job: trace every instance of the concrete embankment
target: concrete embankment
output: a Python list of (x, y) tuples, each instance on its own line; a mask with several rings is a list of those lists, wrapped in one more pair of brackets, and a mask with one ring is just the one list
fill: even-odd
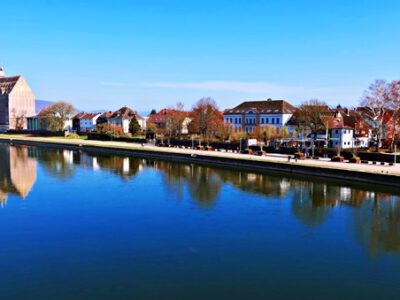
[[(369, 183), (400, 188), (400, 174), (390, 173), (377, 168), (361, 168), (359, 165), (357, 171), (348, 167), (344, 168), (345, 164), (336, 164), (328, 162), (321, 163), (317, 165), (313, 162), (289, 162), (282, 160), (265, 159), (258, 157), (228, 153), (187, 150), (171, 148), (145, 147), (123, 143), (112, 143), (93, 141), (69, 140), (46, 138), (24, 137), (16, 137), (0, 136), (0, 141), (14, 144), (45, 147), (50, 148), (59, 148), (75, 150), (85, 150), (144, 158), (159, 159), (181, 162), (205, 164), (211, 166), (220, 166), (235, 169), (263, 172), (267, 172), (271, 171), (283, 173), (288, 173), (296, 175), (331, 178), (351, 182), (356, 182)], [(399, 168), (397, 166), (385, 168)]]

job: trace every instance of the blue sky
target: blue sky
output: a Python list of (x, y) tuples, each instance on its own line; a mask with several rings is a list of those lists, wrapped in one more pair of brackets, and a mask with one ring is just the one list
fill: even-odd
[(400, 17), (400, 1), (328, 1), (256, 1), (208, 1), (173, 0), (121, 1), (66, 1), (21, 0), (1, 2), (2, 28), (0, 51), (0, 64), (4, 66), (8, 75), (23, 74), (30, 84), (38, 99), (68, 101), (83, 110), (115, 109), (125, 104), (140, 111), (171, 106), (181, 100), (188, 109), (200, 98), (206, 96), (214, 97), (221, 109), (234, 106), (242, 101), (252, 99), (285, 99), (295, 104), (311, 98), (319, 98), (333, 105), (357, 105), (364, 89), (375, 79), (400, 79), (400, 40), (398, 36), (398, 21)]

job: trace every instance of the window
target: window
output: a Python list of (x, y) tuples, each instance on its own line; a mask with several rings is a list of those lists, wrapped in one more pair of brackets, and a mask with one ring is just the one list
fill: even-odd
[(280, 119), (278, 117), (276, 123), (279, 124), (280, 123)]
[[(338, 134), (338, 130), (335, 130), (335, 133)], [(337, 144), (337, 143), (336, 142), (336, 144)]]
[(272, 122), (270, 123), (274, 124), (275, 122), (275, 118), (272, 118)]
[(268, 125), (269, 122), (269, 118), (266, 118), (266, 122)]

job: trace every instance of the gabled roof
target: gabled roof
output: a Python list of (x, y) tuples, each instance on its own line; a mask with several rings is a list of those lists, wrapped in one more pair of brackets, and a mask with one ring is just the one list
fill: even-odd
[(223, 113), (228, 115), (231, 114), (241, 114), (246, 112), (251, 109), (257, 113), (266, 114), (291, 114), (295, 112), (296, 108), (284, 100), (275, 100), (267, 99), (269, 100), (251, 101), (246, 101), (235, 107), (231, 109), (228, 109)]
[(21, 77), (19, 74), (18, 76), (6, 77), (0, 77), (0, 95), (4, 94), (9, 95), (18, 81)]
[(137, 112), (133, 110), (128, 107), (125, 106), (121, 108), (113, 113), (110, 117), (110, 118), (123, 119), (130, 119), (134, 117), (135, 115), (136, 119), (143, 119)]
[(167, 121), (168, 117), (175, 113), (181, 113), (186, 116), (188, 115), (188, 113), (184, 111), (180, 111), (173, 109), (162, 109), (156, 114), (150, 114), (147, 120), (148, 122), (157, 123), (163, 123)]
[(74, 116), (73, 117), (72, 119), (79, 119), (86, 113), (82, 112), (80, 112)]
[(99, 116), (99, 118), (103, 118), (107, 119), (112, 116), (113, 112), (112, 111), (108, 111), (103, 113)]
[(86, 120), (90, 120), (100, 115), (99, 113), (88, 113), (82, 112), (80, 113), (79, 113), (73, 117), (73, 119)]

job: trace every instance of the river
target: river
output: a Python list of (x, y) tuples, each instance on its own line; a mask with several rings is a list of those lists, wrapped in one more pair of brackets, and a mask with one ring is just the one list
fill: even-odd
[(270, 173), (243, 172), (206, 166), (128, 157), (90, 152), (8, 145), (0, 142), (0, 283), (1, 299), (292, 299), (398, 299), (400, 290), (400, 189)]

